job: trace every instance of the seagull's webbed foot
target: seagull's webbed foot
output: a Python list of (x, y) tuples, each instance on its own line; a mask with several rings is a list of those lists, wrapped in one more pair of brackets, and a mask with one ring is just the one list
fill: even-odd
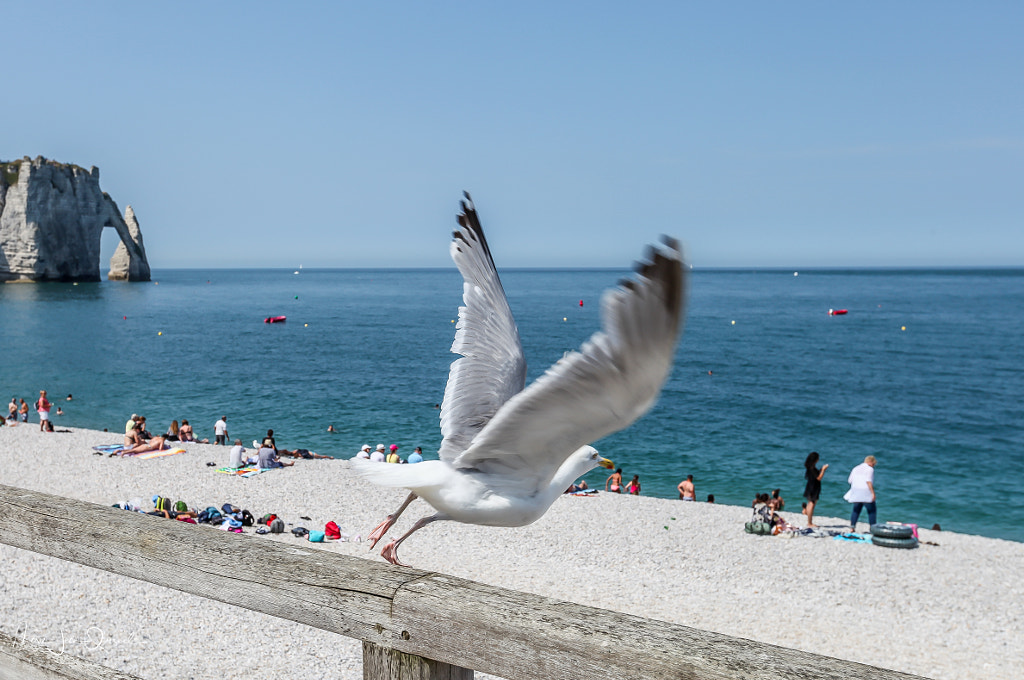
[(395, 513), (390, 515), (371, 532), (367, 537), (370, 549), (374, 548), (376, 544), (394, 524), (410, 503), (418, 497), (415, 493), (410, 493), (400, 507)]
[(388, 562), (394, 565), (408, 567), (409, 565), (403, 563), (398, 560), (397, 551), (398, 544), (394, 539), (381, 550), (381, 556)]
[(382, 522), (367, 536), (367, 540), (369, 543), (369, 548), (373, 549), (377, 543), (395, 523), (396, 519), (395, 515), (390, 515)]

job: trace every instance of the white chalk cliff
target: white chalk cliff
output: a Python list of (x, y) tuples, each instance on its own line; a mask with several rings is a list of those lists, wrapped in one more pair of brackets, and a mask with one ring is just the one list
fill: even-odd
[(132, 281), (149, 281), (151, 275), (138, 223), (129, 205), (123, 218), (115, 202), (99, 188), (99, 168), (86, 169), (37, 157), (32, 161), (27, 158), (12, 162), (0, 162), (0, 281), (95, 281), (100, 280), (100, 249), (102, 229), (110, 227), (117, 231), (121, 242), (111, 260), (108, 278)]

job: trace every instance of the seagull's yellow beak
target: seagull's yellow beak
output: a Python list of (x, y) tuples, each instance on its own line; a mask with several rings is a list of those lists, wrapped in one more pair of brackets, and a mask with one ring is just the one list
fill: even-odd
[(614, 469), (614, 463), (610, 460), (603, 457), (599, 459), (599, 465), (607, 469)]

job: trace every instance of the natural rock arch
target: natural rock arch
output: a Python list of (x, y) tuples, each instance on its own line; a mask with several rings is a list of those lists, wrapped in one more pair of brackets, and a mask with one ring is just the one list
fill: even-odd
[(110, 262), (109, 279), (147, 282), (151, 276), (140, 229), (132, 207), (128, 206), (123, 217), (113, 199), (99, 188), (99, 168), (87, 170), (78, 166), (59, 163), (38, 157), (32, 161), (27, 158), (11, 163), (0, 163), (0, 281), (100, 280), (100, 255), (102, 229), (110, 227), (116, 230), (121, 242)]

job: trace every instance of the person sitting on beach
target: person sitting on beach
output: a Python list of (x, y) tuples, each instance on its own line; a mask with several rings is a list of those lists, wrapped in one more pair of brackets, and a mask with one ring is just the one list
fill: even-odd
[(768, 504), (769, 498), (767, 493), (756, 495), (753, 505), (753, 514), (752, 521), (757, 522), (762, 522), (772, 524), (772, 511)]
[(398, 445), (392, 444), (390, 446), (390, 450), (385, 459), (385, 462), (389, 463), (398, 464), (402, 462), (400, 457), (398, 454)]
[(627, 492), (631, 495), (640, 495), (640, 491), (641, 489), (638, 475), (634, 475), (633, 479), (631, 481), (627, 487)]
[(196, 440), (193, 429), (188, 420), (182, 419), (178, 434), (180, 442), (209, 443), (209, 440), (205, 438), (201, 440)]
[(370, 459), (370, 445), (363, 445), (358, 453), (353, 457), (359, 459)]
[(251, 460), (245, 456), (245, 449), (240, 439), (236, 439), (232, 448), (229, 454), (229, 462), (228, 467), (237, 469), (258, 461), (255, 455)]
[(139, 416), (133, 413), (129, 419), (125, 424), (125, 435), (129, 434), (135, 430), (135, 426)]
[(422, 452), (421, 447), (416, 446), (413, 451), (408, 457), (406, 462), (410, 464), (415, 464), (423, 461)]
[(370, 460), (374, 462), (385, 462), (385, 448), (383, 444), (378, 444), (374, 452), (370, 456)]
[(262, 446), (258, 453), (258, 465), (260, 469), (272, 469), (292, 466), (295, 463), (286, 463), (281, 461), (275, 449), (267, 446)]
[(146, 416), (139, 416), (136, 429), (140, 438), (143, 440), (148, 440), (153, 438), (152, 434), (146, 429)]
[(262, 447), (269, 447), (277, 450), (276, 441), (274, 437), (274, 433), (273, 429), (268, 429), (266, 435), (262, 441)]
[[(606, 481), (606, 491), (610, 491), (616, 493), (621, 493), (622, 487), (622, 469), (618, 467), (612, 475), (610, 475)], [(610, 483), (610, 489), (608, 488)]]
[(177, 420), (172, 420), (172, 421), (165, 435), (165, 439), (168, 441), (179, 441), (179, 434), (180, 428)]
[(769, 503), (773, 511), (780, 511), (784, 508), (785, 502), (780, 495), (780, 489), (775, 489), (772, 493)]
[(587, 482), (581, 479), (576, 482), (575, 484), (571, 484), (567, 490), (563, 493), (574, 493), (580, 491), (586, 490), (589, 488)]

